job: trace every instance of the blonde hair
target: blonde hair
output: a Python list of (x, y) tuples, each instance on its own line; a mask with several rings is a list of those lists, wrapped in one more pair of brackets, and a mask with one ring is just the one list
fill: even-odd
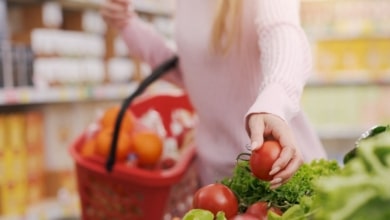
[(214, 52), (225, 55), (227, 53), (234, 43), (240, 36), (240, 22), (242, 3), (243, 0), (218, 0), (217, 5), (216, 12), (212, 28), (211, 35), (211, 48)]

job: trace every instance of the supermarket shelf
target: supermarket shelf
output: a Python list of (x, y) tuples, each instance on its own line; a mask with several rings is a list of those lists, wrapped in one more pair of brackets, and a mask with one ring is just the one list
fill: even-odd
[(357, 140), (363, 132), (364, 133), (367, 129), (362, 128), (350, 127), (333, 126), (338, 128), (323, 128), (317, 129), (320, 138), (324, 140)]
[(320, 41), (341, 41), (339, 40), (347, 41), (361, 39), (387, 39), (390, 37), (390, 33), (382, 33), (384, 34), (376, 33), (366, 33), (346, 34), (336, 33), (328, 34), (330, 33), (318, 34), (312, 33), (311, 35), (310, 33), (311, 40)]
[(0, 90), (0, 105), (4, 106), (15, 105), (38, 104), (54, 103), (63, 102), (75, 102), (93, 100), (111, 100), (122, 99), (126, 97), (137, 88), (138, 83), (132, 83), (126, 84), (116, 84), (96, 86), (79, 86), (57, 87), (45, 89), (39, 89), (30, 87), (16, 88), (6, 89)]
[(350, 79), (346, 80), (342, 80), (332, 81), (327, 82), (320, 80), (311, 80), (307, 83), (307, 87), (351, 87), (358, 86), (356, 87), (376, 86), (383, 87), (390, 86), (390, 79), (378, 80), (371, 80), (361, 79), (363, 80), (355, 79)]
[[(65, 9), (76, 10), (84, 10), (86, 9), (99, 10), (101, 6), (101, 3), (95, 1), (89, 0), (57, 0)], [(168, 10), (161, 9), (157, 7), (143, 5), (141, 4), (135, 4), (135, 10), (140, 13), (147, 14), (162, 16), (171, 16), (172, 12)]]
[[(84, 10), (88, 9), (95, 10), (99, 10), (102, 4), (98, 1), (88, 0), (54, 0), (61, 4), (63, 8), (70, 10)], [(139, 12), (140, 13), (161, 16), (165, 16), (167, 17), (172, 16), (172, 11), (155, 6), (150, 6), (138, 4), (135, 4), (135, 10)], [(34, 4), (41, 3), (46, 1), (48, 0), (8, 0), (6, 1), (12, 4)]]
[(157, 7), (145, 6), (139, 5), (135, 5), (135, 7), (136, 11), (140, 13), (153, 15), (169, 17), (172, 16), (173, 12), (169, 10), (165, 9), (161, 9)]
[(100, 8), (100, 4), (97, 2), (82, 0), (57, 0), (61, 5), (63, 8), (73, 10), (86, 10), (84, 9), (99, 10)]

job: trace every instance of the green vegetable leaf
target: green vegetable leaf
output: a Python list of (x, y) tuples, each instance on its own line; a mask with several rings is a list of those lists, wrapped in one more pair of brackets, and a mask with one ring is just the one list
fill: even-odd
[(332, 161), (323, 159), (321, 160), (315, 160), (310, 163), (304, 164), (288, 182), (275, 190), (271, 190), (269, 187), (269, 182), (260, 180), (251, 174), (248, 161), (239, 161), (236, 166), (232, 177), (222, 180), (221, 182), (226, 185), (235, 192), (240, 201), (239, 206), (240, 212), (245, 212), (248, 206), (258, 201), (267, 201), (271, 206), (275, 206), (284, 211), (296, 204), (299, 204), (301, 198), (303, 197), (312, 195), (313, 191), (313, 180), (321, 176), (327, 176), (339, 172), (340, 167), (337, 161)]
[(386, 208), (390, 206), (390, 188), (388, 183), (390, 182), (390, 128), (387, 126), (385, 131), (380, 130), (374, 135), (361, 139), (358, 144), (355, 157), (347, 163), (342, 171), (336, 175), (320, 178), (315, 181), (315, 189), (314, 206), (319, 210), (315, 214), (315, 219), (324, 220), (341, 220), (348, 219), (361, 220), (366, 219), (385, 220), (390, 219), (390, 209)]
[[(214, 214), (211, 212), (207, 210), (199, 209), (191, 209), (186, 213), (182, 219), (183, 220), (214, 220)], [(225, 220), (223, 219), (218, 219), (217, 217), (217, 220)]]
[(223, 211), (219, 211), (216, 216), (216, 219), (214, 220), (227, 220), (225, 216), (225, 213)]

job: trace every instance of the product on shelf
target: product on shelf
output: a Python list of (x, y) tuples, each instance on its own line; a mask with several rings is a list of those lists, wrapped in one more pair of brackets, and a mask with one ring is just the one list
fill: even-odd
[(9, 215), (18, 215), (23, 214), (27, 206), (27, 191), (28, 187), (27, 180), (27, 157), (25, 121), (24, 115), (20, 113), (14, 113), (2, 115), (3, 119), (4, 133), (4, 140), (3, 151), (0, 157), (1, 168), (3, 166), (2, 180), (0, 183), (0, 214)]
[(338, 39), (320, 40), (316, 42), (316, 54), (315, 52), (316, 67), (318, 75), (323, 81), (359, 81), (363, 82), (368, 81), (377, 81), (388, 80), (390, 69), (390, 62), (388, 62), (388, 57), (390, 54), (390, 40), (383, 38), (357, 38), (355, 39), (346, 39), (348, 40)]
[(118, 83), (129, 82), (133, 77), (135, 73), (135, 65), (133, 61), (129, 58), (112, 58), (107, 61), (108, 77), (109, 81), (114, 83)]

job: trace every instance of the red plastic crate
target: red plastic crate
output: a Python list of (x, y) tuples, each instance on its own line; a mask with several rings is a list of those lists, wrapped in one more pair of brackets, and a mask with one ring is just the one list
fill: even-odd
[[(77, 180), (81, 203), (82, 218), (85, 220), (98, 220), (102, 219), (113, 220), (171, 220), (175, 217), (180, 217), (191, 208), (192, 196), (198, 188), (198, 175), (195, 166), (195, 159), (196, 155), (194, 146), (190, 145), (182, 149), (181, 156), (174, 167), (167, 170), (159, 171), (153, 171), (145, 170), (120, 164), (116, 164), (112, 172), (107, 172), (105, 168), (105, 161), (100, 158), (86, 158), (81, 156), (79, 152), (86, 138), (86, 134), (81, 134), (75, 142), (70, 148), (70, 153), (74, 160), (76, 165)], [(162, 117), (164, 125), (169, 134), (168, 127), (170, 123), (172, 110), (182, 108), (193, 111), (192, 107), (185, 95), (177, 96), (162, 95), (153, 97), (145, 100), (134, 103), (130, 108), (135, 115), (139, 116), (151, 109), (158, 111)]]

